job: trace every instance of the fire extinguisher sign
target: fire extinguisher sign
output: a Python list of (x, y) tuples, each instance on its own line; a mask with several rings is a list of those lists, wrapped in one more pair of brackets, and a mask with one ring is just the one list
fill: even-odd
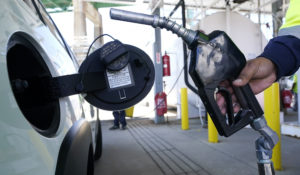
[(161, 93), (157, 93), (155, 96), (155, 102), (157, 114), (159, 116), (163, 116), (167, 111), (167, 101), (166, 94), (163, 92), (159, 92)]
[(162, 55), (158, 52), (156, 52), (156, 64), (160, 64), (161, 62), (161, 56), (159, 55)]

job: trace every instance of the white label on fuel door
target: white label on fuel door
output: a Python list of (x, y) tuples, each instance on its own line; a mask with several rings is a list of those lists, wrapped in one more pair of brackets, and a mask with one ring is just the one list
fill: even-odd
[(132, 78), (130, 67), (128, 64), (127, 66), (122, 69), (123, 70), (117, 71), (106, 71), (107, 75), (107, 79), (109, 84), (110, 89), (111, 89), (130, 86), (134, 84)]

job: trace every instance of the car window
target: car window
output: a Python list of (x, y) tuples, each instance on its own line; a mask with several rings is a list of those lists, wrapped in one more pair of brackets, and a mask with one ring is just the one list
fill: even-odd
[(46, 10), (42, 4), (39, 0), (23, 0), (26, 4), (36, 12), (40, 19), (49, 29), (52, 33), (66, 50), (72, 60), (76, 62), (75, 56), (73, 54), (70, 48), (64, 39), (61, 34), (51, 17), (47, 12)]

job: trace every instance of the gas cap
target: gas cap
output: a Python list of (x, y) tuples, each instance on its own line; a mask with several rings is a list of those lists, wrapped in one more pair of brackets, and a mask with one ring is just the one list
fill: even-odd
[[(88, 92), (84, 97), (88, 102), (97, 107), (106, 110), (116, 110), (125, 109), (130, 107), (137, 103), (145, 97), (151, 89), (154, 82), (155, 71), (154, 70), (154, 66), (149, 56), (142, 50), (132, 45), (124, 44), (119, 45), (119, 42), (115, 43), (107, 43), (110, 45), (105, 45), (95, 51), (86, 58), (80, 67), (79, 72), (81, 74), (85, 74), (95, 72), (103, 72), (103, 77), (99, 78), (99, 82), (94, 82), (105, 84), (105, 88)], [(97, 81), (97, 79), (93, 80)]]

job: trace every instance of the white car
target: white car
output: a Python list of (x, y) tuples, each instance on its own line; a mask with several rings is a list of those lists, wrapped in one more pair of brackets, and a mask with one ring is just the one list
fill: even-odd
[(0, 175), (89, 175), (93, 174), (93, 169), (94, 159), (98, 159), (101, 155), (102, 144), (101, 137), (101, 128), (98, 110), (85, 101), (83, 97), (79, 95), (74, 95), (52, 100), (46, 99), (38, 93), (41, 89), (28, 89), (28, 84), (25, 80), (43, 77), (55, 77), (77, 73), (79, 67), (72, 53), (52, 20), (43, 7), (39, 0), (2, 0), (0, 7), (0, 113)]

